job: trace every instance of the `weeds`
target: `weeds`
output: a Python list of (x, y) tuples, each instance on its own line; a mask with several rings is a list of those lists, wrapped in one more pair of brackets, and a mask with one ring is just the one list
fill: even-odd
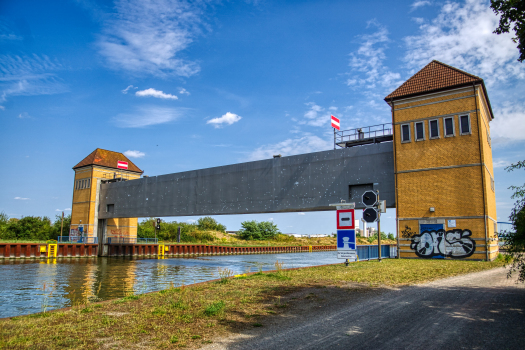
[(219, 301), (208, 306), (204, 311), (205, 315), (210, 316), (214, 316), (219, 314), (225, 308), (225, 304), (224, 301)]
[(226, 283), (228, 282), (230, 277), (234, 276), (234, 271), (231, 270), (227, 268), (223, 268), (225, 269), (219, 267), (218, 269), (218, 273), (220, 278), (220, 283)]

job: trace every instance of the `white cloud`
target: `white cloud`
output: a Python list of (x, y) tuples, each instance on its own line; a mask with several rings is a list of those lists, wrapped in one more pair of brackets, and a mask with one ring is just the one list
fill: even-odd
[(134, 85), (130, 85), (123, 90), (120, 91), (124, 94), (127, 94), (128, 92), (128, 90), (133, 89), (137, 89), (139, 88), (132, 86)]
[(494, 144), (506, 144), (525, 141), (525, 105), (522, 103), (504, 103), (504, 107), (494, 108), (495, 118), (491, 123), (491, 137)]
[(119, 127), (126, 128), (141, 128), (153, 125), (168, 123), (177, 119), (182, 115), (183, 109), (179, 108), (164, 108), (153, 106), (142, 106), (137, 108), (135, 112), (131, 113), (122, 113), (113, 118), (113, 122)]
[(110, 66), (115, 69), (148, 74), (162, 77), (173, 76), (190, 76), (199, 72), (199, 67), (195, 62), (186, 61), (179, 57), (179, 53), (187, 48), (200, 33), (205, 26), (201, 19), (206, 2), (189, 2), (181, 0), (117, 0), (115, 6), (116, 11), (105, 23), (103, 34), (98, 41), (99, 52), (106, 58)]
[(0, 105), (0, 110), (5, 110), (5, 107)]
[(59, 212), (66, 211), (71, 211), (71, 208), (66, 208), (64, 209), (56, 209), (55, 211)]
[(273, 157), (273, 155), (280, 154), (283, 156), (287, 156), (326, 150), (333, 148), (333, 139), (327, 140), (311, 134), (306, 134), (305, 136), (298, 138), (290, 139), (274, 144), (264, 145), (251, 152), (248, 156), (248, 160), (255, 160), (268, 159)]
[(299, 212), (298, 215), (307, 215), (305, 213), (301, 212)]
[(299, 124), (303, 124), (320, 127), (328, 125), (330, 121), (330, 113), (326, 113), (324, 108), (318, 105), (313, 102), (306, 103), (309, 109), (304, 115), (305, 120), (299, 122)]
[(509, 166), (511, 163), (509, 161), (502, 159), (494, 159), (493, 162), (493, 167), (496, 168), (501, 168)]
[(207, 124), (211, 124), (215, 126), (214, 127), (218, 128), (222, 126), (224, 124), (232, 125), (232, 124), (237, 122), (243, 118), (231, 112), (227, 112), (227, 113), (223, 115), (220, 117), (214, 118), (208, 121), (207, 120)]
[(128, 150), (123, 153), (126, 157), (133, 158), (141, 158), (145, 156), (145, 153), (137, 150)]
[(328, 108), (329, 110), (336, 111), (338, 110), (338, 107), (332, 106)]
[(152, 97), (164, 99), (173, 99), (175, 100), (179, 98), (175, 95), (165, 93), (162, 91), (156, 90), (152, 88), (149, 88), (149, 89), (138, 91), (134, 94), (137, 96), (144, 97)]
[(13, 198), (16, 200), (29, 200), (30, 198), (16, 197)]
[(187, 219), (189, 220), (185, 221), (191, 224), (195, 223), (198, 221), (191, 219)]
[(52, 72), (58, 70), (63, 69), (62, 65), (55, 61), (44, 55), (40, 56), (36, 55), (28, 56), (6, 55), (0, 55), (0, 102), (5, 102), (9, 96), (28, 96), (58, 94), (69, 91), (68, 87)]
[(420, 26), (420, 34), (413, 36), (406, 37), (407, 52), (404, 59), (413, 72), (420, 69), (434, 59), (438, 60), (484, 78), (487, 84), (490, 85), (498, 81), (502, 82), (512, 78), (525, 78), (525, 66), (516, 61), (518, 56), (517, 45), (511, 41), (512, 34), (495, 35), (493, 32), (498, 25), (499, 17), (494, 14), (489, 5), (489, 1), (467, 0), (464, 4), (453, 2), (448, 2), (442, 7), (438, 16), (430, 22)]
[(431, 5), (431, 2), (426, 0), (416, 0), (411, 6), (411, 11), (413, 11), (419, 8), (424, 6)]
[(268, 221), (274, 221), (274, 218), (269, 218)]
[(400, 74), (392, 72), (382, 63), (386, 58), (385, 51), (387, 47), (387, 43), (390, 41), (388, 37), (388, 30), (383, 26), (374, 21), (369, 21), (368, 27), (373, 26), (377, 28), (376, 33), (359, 36), (362, 42), (357, 51), (350, 54), (350, 60), (349, 65), (352, 70), (350, 76), (347, 80), (347, 85), (356, 88), (364, 88), (376, 90), (379, 88), (383, 91), (391, 90), (401, 84), (400, 78)]
[(22, 112), (24, 113), (20, 113), (17, 117), (17, 118), (22, 119), (27, 119), (32, 117), (26, 112)]
[(190, 93), (184, 88), (179, 88), (180, 92), (179, 90), (179, 94), (183, 95), (182, 94), (190, 95)]

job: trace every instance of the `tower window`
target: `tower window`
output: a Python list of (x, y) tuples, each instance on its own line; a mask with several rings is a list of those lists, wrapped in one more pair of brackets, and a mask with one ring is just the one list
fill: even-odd
[(439, 133), (439, 120), (437, 119), (433, 120), (430, 120), (429, 123), (429, 129), (430, 137), (428, 138), (432, 139), (439, 138), (440, 134)]
[(401, 134), (402, 143), (409, 142), (411, 141), (410, 136), (410, 124), (405, 124), (401, 125)]
[(470, 120), (469, 115), (463, 115), (465, 116), (460, 116), (460, 131), (461, 135), (471, 134)]
[(415, 140), (417, 141), (424, 140), (425, 138), (424, 123), (422, 122), (416, 122), (415, 125)]
[(454, 118), (452, 117), (447, 117), (449, 118), (444, 118), (444, 127), (445, 137), (455, 136), (454, 123)]

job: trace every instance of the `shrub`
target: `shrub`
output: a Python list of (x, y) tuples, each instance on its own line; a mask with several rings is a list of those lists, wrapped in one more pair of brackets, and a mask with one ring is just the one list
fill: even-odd
[(278, 234), (282, 234), (281, 233), (273, 222), (267, 221), (259, 222), (252, 220), (254, 221), (246, 221), (241, 223), (242, 227), (243, 227), (238, 233), (239, 238), (247, 240), (266, 240), (275, 238)]

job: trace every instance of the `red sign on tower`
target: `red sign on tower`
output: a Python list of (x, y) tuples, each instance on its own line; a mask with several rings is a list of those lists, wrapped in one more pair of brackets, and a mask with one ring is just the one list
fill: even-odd
[(120, 161), (118, 161), (117, 164), (117, 168), (120, 169), (128, 169), (128, 162)]
[(336, 129), (339, 130), (340, 130), (340, 120), (332, 115), (331, 116), (331, 126)]

